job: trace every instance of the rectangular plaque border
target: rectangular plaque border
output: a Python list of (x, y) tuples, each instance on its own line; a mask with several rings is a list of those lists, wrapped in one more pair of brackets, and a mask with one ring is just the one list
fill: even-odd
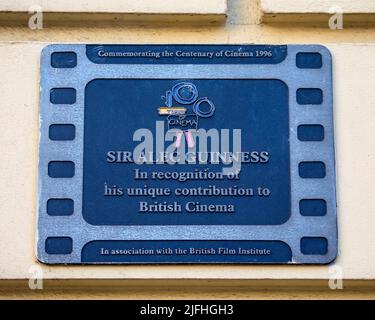
[[(130, 65), (114, 64), (95, 64), (86, 57), (86, 45), (55, 44), (45, 47), (41, 55), (40, 104), (40, 133), (39, 146), (36, 254), (39, 261), (49, 264), (81, 264), (81, 250), (86, 243), (95, 240), (279, 240), (289, 245), (293, 256), (291, 264), (327, 264), (334, 260), (337, 254), (337, 231), (335, 173), (331, 53), (322, 45), (287, 45), (287, 58), (277, 65), (267, 64), (254, 64), (228, 65), (222, 64), (193, 65), (174, 64), (166, 65), (134, 64)], [(84, 101), (85, 86), (90, 81), (97, 78), (123, 79), (127, 78), (146, 79), (151, 78), (160, 79), (192, 78), (207, 79), (213, 78), (224, 79), (278, 79), (285, 82), (289, 89), (289, 123), (291, 202), (291, 216), (285, 224), (273, 226), (206, 225), (162, 226), (94, 226), (87, 223), (82, 216)], [(327, 204), (327, 215), (318, 217), (306, 217), (299, 214), (299, 200), (306, 198), (324, 198)], [(74, 214), (69, 216), (49, 216), (46, 211), (46, 201), (51, 198), (69, 198), (74, 200)], [(325, 129), (324, 141), (316, 142), (298, 141), (296, 128), (301, 124), (322, 124)], [(298, 166), (301, 161), (323, 161), (326, 168), (326, 176), (322, 179), (304, 179), (299, 177)], [(74, 124), (76, 128), (76, 138), (71, 141), (50, 141), (48, 134), (49, 125), (57, 123), (67, 123)], [(301, 252), (301, 241), (302, 237), (325, 237), (328, 242), (328, 252), (323, 255), (306, 255)], [(300, 88), (320, 88), (323, 92), (323, 102), (320, 106), (298, 105), (295, 92)], [(75, 165), (75, 174), (73, 178), (49, 178), (48, 173), (48, 162), (57, 161), (73, 161)], [(50, 92), (51, 88), (76, 88), (76, 102), (69, 106), (51, 105), (50, 100)], [(68, 254), (48, 254), (44, 248), (47, 237), (70, 237), (72, 241), (72, 252)], [(78, 64), (75, 68), (51, 68), (51, 53), (62, 51), (76, 52)], [(296, 66), (296, 54), (301, 52), (313, 53), (321, 53), (323, 63), (321, 69), (301, 69)]]

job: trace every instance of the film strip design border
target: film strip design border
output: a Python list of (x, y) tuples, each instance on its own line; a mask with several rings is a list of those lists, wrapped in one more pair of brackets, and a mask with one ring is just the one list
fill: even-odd
[[(332, 262), (337, 254), (337, 231), (333, 116), (331, 55), (325, 47), (316, 45), (291, 45), (287, 47), (287, 58), (275, 65), (222, 65), (189, 66), (179, 65), (117, 65), (95, 64), (86, 57), (86, 45), (48, 45), (41, 54), (40, 132), (36, 255), (41, 262), (53, 264), (81, 263), (81, 252), (84, 245), (99, 238), (106, 240), (282, 240), (291, 248), (294, 263), (319, 264)], [(179, 239), (171, 238), (170, 226), (92, 226), (82, 218), (84, 99), (85, 85), (95, 78), (174, 79), (279, 79), (285, 82), (289, 89), (289, 117), (291, 192), (291, 218), (281, 226), (179, 226)]]

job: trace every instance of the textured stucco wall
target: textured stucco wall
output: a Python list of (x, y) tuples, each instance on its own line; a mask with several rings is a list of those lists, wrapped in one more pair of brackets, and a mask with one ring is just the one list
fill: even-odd
[[(31, 30), (25, 27), (16, 25), (0, 27), (0, 73), (2, 77), (0, 84), (0, 96), (2, 100), (0, 111), (0, 142), (1, 150), (0, 175), (2, 182), (0, 189), (0, 279), (28, 279), (30, 266), (37, 263), (34, 254), (37, 168), (39, 58), (42, 47), (50, 43), (224, 43), (230, 43), (320, 43), (326, 45), (333, 53), (335, 132), (337, 168), (337, 186), (340, 252), (335, 264), (342, 267), (345, 279), (375, 279), (375, 199), (372, 195), (375, 188), (375, 114), (374, 110), (375, 100), (374, 82), (375, 66), (373, 59), (375, 55), (375, 27), (347, 28), (334, 31), (325, 26), (297, 25), (292, 22), (279, 25), (259, 25), (258, 2), (249, 0), (230, 0), (226, 24), (204, 25), (191, 25), (182, 21), (175, 24), (159, 22), (155, 23), (86, 26), (84, 22), (73, 27), (66, 25), (57, 27), (52, 25), (42, 30)], [(48, 266), (40, 265), (43, 269), (45, 278), (52, 279), (325, 279), (329, 277), (328, 266), (81, 266)]]

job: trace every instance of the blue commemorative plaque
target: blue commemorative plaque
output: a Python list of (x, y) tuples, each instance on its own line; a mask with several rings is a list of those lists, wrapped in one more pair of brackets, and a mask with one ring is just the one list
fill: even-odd
[(51, 264), (212, 263), (325, 264), (334, 260), (337, 254), (337, 239), (333, 129), (331, 55), (325, 47), (316, 45), (51, 45), (43, 49), (41, 60), (40, 126), (37, 255), (40, 261)]

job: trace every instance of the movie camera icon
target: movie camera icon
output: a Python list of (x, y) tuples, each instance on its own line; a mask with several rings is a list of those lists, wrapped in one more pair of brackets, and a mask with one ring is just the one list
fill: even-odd
[[(182, 137), (184, 134), (189, 148), (194, 147), (194, 140), (190, 131), (191, 130), (198, 130), (198, 119), (211, 117), (215, 111), (215, 106), (211, 100), (206, 97), (199, 98), (198, 88), (192, 82), (180, 82), (173, 86), (171, 90), (168, 90), (162, 98), (165, 102), (165, 107), (158, 108), (159, 115), (167, 115), (168, 130), (176, 130), (176, 136), (175, 147), (177, 148), (181, 145)], [(192, 113), (187, 113), (187, 106), (192, 106)], [(176, 102), (182, 106), (173, 106), (173, 101)]]

